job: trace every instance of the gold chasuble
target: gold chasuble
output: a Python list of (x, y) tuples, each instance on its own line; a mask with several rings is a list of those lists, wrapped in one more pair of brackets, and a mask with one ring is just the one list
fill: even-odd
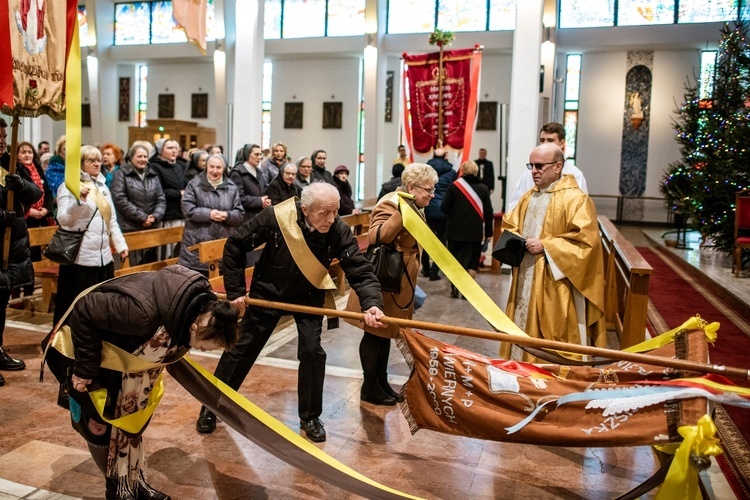
[[(526, 254), (520, 266), (513, 268), (513, 275), (506, 314), (525, 330), (528, 336), (577, 344), (584, 343), (606, 348), (606, 330), (604, 318), (604, 265), (596, 211), (593, 201), (579, 189), (573, 177), (564, 174), (560, 180), (553, 183), (544, 191), (534, 188), (521, 197), (517, 206), (503, 217), (502, 228), (525, 237), (538, 237), (542, 243), (545, 253), (538, 255)], [(521, 354), (508, 343), (502, 343), (499, 355), (507, 359), (519, 358)], [(522, 361), (539, 362), (537, 358), (525, 353)]]

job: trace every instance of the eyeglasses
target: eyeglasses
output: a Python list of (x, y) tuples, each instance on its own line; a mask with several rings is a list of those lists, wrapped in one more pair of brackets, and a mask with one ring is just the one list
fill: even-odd
[(529, 170), (533, 170), (542, 171), (546, 166), (558, 163), (558, 161), (551, 161), (553, 162), (539, 163), (527, 163), (525, 167)]
[(423, 190), (424, 191), (428, 194), (431, 195), (435, 194), (435, 190), (434, 186), (432, 189), (427, 189), (423, 187), (418, 185), (413, 185), (416, 187)]
[(86, 162), (84, 163), (93, 164), (97, 164), (102, 163), (102, 160), (94, 158), (88, 158), (84, 160)]

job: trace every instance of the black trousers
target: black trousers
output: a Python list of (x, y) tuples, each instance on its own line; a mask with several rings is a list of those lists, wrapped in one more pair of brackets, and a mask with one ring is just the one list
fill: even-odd
[[(447, 228), (447, 219), (436, 219), (427, 217), (426, 223), (440, 241), (445, 245), (445, 235)], [(429, 274), (436, 275), (440, 270), (434, 261), (430, 265), (430, 258), (426, 251), (422, 251), (421, 257), (422, 267), (426, 274), (429, 270)]]
[[(293, 314), (298, 330), (298, 341), (297, 356), (299, 361), (298, 382), (298, 411), (301, 421), (319, 417), (322, 413), (322, 401), (325, 372), (326, 354), (321, 344), (322, 323), (323, 317), (318, 315)], [(281, 318), (277, 312), (270, 312), (266, 309), (248, 307), (242, 321), (242, 330), (239, 341), (234, 348), (223, 353), (214, 374), (218, 378), (236, 390), (240, 387)]]
[(0, 289), (0, 348), (3, 344), (3, 337), (5, 325), (6, 315), (6, 310), (10, 297), (11, 292), (10, 289)]

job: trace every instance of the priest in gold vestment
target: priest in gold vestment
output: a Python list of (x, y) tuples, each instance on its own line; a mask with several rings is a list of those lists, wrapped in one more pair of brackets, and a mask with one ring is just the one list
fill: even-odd
[[(594, 202), (580, 190), (573, 176), (561, 174), (565, 155), (556, 144), (545, 143), (532, 150), (527, 168), (531, 169), (535, 187), (523, 195), (515, 208), (503, 217), (502, 228), (513, 232), (526, 239), (527, 252), (519, 267), (514, 267), (506, 314), (531, 337), (602, 347), (606, 347), (606, 331), (604, 319), (604, 280), (603, 257)], [(503, 343), (499, 353), (504, 358), (534, 362), (539, 360), (514, 345)]]

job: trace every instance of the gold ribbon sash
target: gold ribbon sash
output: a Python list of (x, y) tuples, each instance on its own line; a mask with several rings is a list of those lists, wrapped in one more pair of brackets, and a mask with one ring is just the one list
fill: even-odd
[(515, 335), (526, 336), (528, 335), (507, 316), (458, 262), (442, 243), (438, 239), (422, 219), (410, 206), (406, 199), (413, 199), (412, 195), (399, 191), (399, 206), (402, 216), (404, 226), (436, 263), (450, 281), (466, 298), (469, 302), (496, 330)]
[(81, 184), (89, 188), (89, 196), (91, 196), (103, 219), (109, 231), (112, 214), (111, 211), (111, 206), (104, 197), (95, 182), (91, 181), (86, 181)]
[(336, 309), (333, 291), (336, 287), (326, 268), (320, 262), (310, 250), (304, 238), (302, 231), (297, 223), (297, 215), (296, 198), (290, 198), (274, 207), (274, 213), (282, 234), (295, 263), (309, 282), (318, 289), (326, 291), (325, 308)]

